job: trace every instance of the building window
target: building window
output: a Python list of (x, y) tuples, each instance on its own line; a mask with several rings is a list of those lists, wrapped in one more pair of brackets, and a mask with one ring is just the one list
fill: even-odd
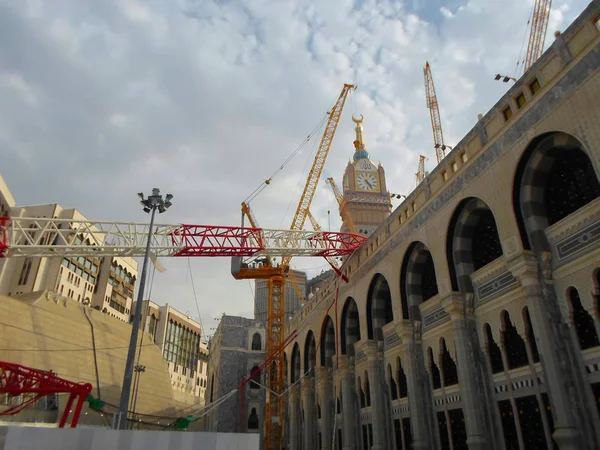
[(26, 259), (22, 267), (21, 273), (19, 278), (18, 285), (26, 285), (28, 280), (29, 275), (31, 270), (32, 263), (30, 259)]
[(457, 172), (458, 168), (457, 162), (455, 161), (453, 161), (452, 164), (452, 170), (453, 172)]
[(597, 30), (600, 31), (600, 16), (598, 17), (594, 20), (595, 25)]
[(541, 86), (537, 78), (536, 78), (532, 80), (532, 81), (529, 85), (530, 90), (532, 94), (533, 95), (538, 92), (541, 88)]
[(463, 151), (460, 156), (461, 161), (464, 163), (466, 163), (468, 159), (468, 157), (465, 151)]
[(416, 202), (413, 201), (412, 204), (412, 210), (415, 211), (416, 211)]
[(443, 170), (441, 174), (442, 176), (443, 181), (447, 181), (448, 179), (448, 174), (446, 170)]
[(523, 93), (521, 93), (515, 98), (516, 102), (519, 109), (523, 107), (526, 103), (526, 99)]
[(503, 115), (505, 120), (508, 121), (513, 115), (512, 108), (511, 110), (510, 106), (507, 106), (503, 111)]
[(255, 333), (252, 339), (252, 350), (256, 350), (260, 351), (261, 349), (262, 344), (261, 343), (261, 336), (259, 333)]

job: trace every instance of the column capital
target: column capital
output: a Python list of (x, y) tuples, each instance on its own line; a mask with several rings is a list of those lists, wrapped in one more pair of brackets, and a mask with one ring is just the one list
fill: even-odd
[(531, 251), (524, 251), (519, 254), (507, 260), (506, 264), (509, 270), (519, 281), (524, 287), (534, 285), (539, 283), (538, 276), (538, 262), (535, 253)]
[[(465, 316), (465, 304), (467, 299), (465, 295), (460, 293), (452, 292), (445, 296), (440, 302), (442, 307), (450, 316), (452, 321), (460, 320), (464, 320)], [(470, 295), (468, 299), (472, 299), (472, 294), (468, 294)]]
[(378, 341), (372, 340), (366, 340), (363, 345), (363, 350), (367, 357), (368, 362), (369, 361), (375, 360), (378, 358), (378, 354), (380, 346)]
[(412, 341), (413, 339), (413, 323), (409, 320), (402, 320), (396, 324), (395, 329), (396, 332), (403, 342)]
[(321, 386), (332, 383), (331, 382), (332, 369), (328, 367), (316, 367), (315, 370), (317, 378), (317, 386), (321, 387)]

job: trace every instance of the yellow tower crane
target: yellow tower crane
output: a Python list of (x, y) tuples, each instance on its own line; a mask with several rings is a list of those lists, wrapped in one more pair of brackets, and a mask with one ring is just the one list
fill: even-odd
[(434, 147), (436, 151), (437, 163), (439, 164), (445, 156), (445, 152), (446, 148), (453, 148), (445, 145), (443, 136), (440, 113), (432, 75), (430, 66), (427, 61), (424, 70), (424, 74), (427, 106), (430, 111), (434, 141)]
[(339, 207), (339, 212), (344, 224), (349, 232), (354, 233), (354, 225), (349, 211), (345, 200), (341, 192), (337, 186), (333, 178), (329, 177), (327, 180), (331, 187)]
[[(283, 255), (280, 265), (265, 258), (248, 262), (242, 262), (241, 258), (232, 258), (232, 275), (237, 279), (267, 279), (267, 300), (268, 310), (266, 347), (267, 357), (277, 354), (266, 368), (266, 378), (267, 394), (265, 413), (265, 450), (271, 450), (279, 447), (283, 437), (283, 429), (281, 425), (285, 414), (285, 399), (283, 395), (276, 395), (284, 391), (284, 364), (282, 348), (285, 342), (284, 329), (285, 307), (285, 277), (289, 270), (289, 266), (292, 256)], [(320, 178), (349, 92), (357, 87), (351, 84), (345, 84), (334, 106), (330, 112), (324, 132), (291, 225), (290, 230), (294, 231), (303, 229)], [(242, 217), (246, 216), (256, 223), (248, 206), (244, 203), (242, 207)]]

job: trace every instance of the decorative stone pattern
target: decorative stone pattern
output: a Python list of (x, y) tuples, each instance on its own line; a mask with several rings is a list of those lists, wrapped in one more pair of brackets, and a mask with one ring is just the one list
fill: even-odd
[(476, 300), (475, 307), (479, 306), (499, 296), (518, 285), (518, 281), (508, 270), (493, 279), (475, 287), (476, 293)]
[(441, 307), (440, 307), (429, 313), (424, 316), (423, 321), (424, 329), (425, 331), (450, 320), (450, 315)]
[(564, 262), (568, 259), (584, 251), (600, 241), (600, 220), (587, 226), (570, 236), (560, 241), (555, 244), (556, 250), (556, 254), (559, 264)]
[(385, 337), (385, 344), (384, 346), (385, 350), (390, 349), (388, 348), (394, 347), (401, 344), (402, 342), (402, 338), (395, 332), (394, 332), (386, 336)]

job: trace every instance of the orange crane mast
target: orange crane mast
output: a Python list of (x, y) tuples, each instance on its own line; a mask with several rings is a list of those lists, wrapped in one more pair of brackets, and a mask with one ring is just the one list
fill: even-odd
[[(289, 264), (293, 255), (282, 255), (281, 263), (277, 265), (265, 258), (257, 262), (253, 260), (242, 261), (240, 257), (232, 257), (232, 275), (237, 279), (267, 279), (267, 302), (268, 308), (266, 349), (267, 355), (275, 354), (284, 342), (285, 294), (285, 277), (289, 270)], [(329, 117), (318, 149), (290, 228), (290, 232), (299, 232), (303, 229), (320, 178), (349, 92), (357, 87), (351, 84), (344, 84), (342, 89), (334, 106), (329, 113)], [(284, 391), (284, 368), (283, 353), (281, 352), (273, 358), (266, 371), (266, 384), (268, 388), (265, 412), (265, 443), (264, 448), (268, 450), (275, 449), (282, 442), (283, 434), (282, 424), (285, 413), (285, 398), (276, 394)], [(245, 212), (243, 203), (242, 210), (244, 215), (250, 219), (252, 214), (248, 206)], [(334, 269), (339, 274), (339, 269), (334, 265)], [(259, 267), (251, 267), (255, 263)]]
[(424, 73), (427, 107), (429, 107), (432, 126), (434, 141), (434, 147), (436, 151), (437, 163), (439, 164), (444, 159), (446, 147), (451, 149), (451, 146), (446, 146), (444, 143), (439, 107), (432, 75), (430, 66), (428, 62), (426, 62)]
[(528, 44), (527, 52), (523, 67), (523, 72), (526, 72), (531, 66), (541, 55), (543, 51), (547, 30), (551, 8), (552, 0), (535, 0), (530, 26), (530, 34)]

